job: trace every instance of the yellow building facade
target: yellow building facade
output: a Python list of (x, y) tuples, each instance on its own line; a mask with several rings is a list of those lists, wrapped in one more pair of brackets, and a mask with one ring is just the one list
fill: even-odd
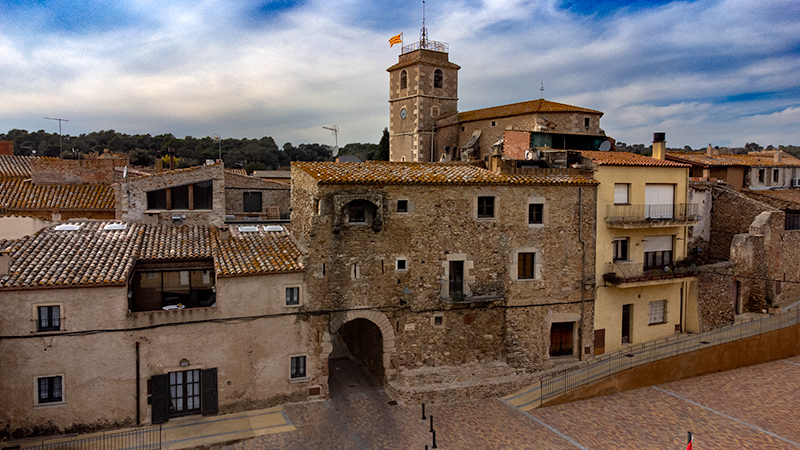
[(688, 202), (687, 191), (689, 165), (623, 152), (583, 151), (582, 155), (592, 161), (599, 186), (597, 192), (596, 284), (595, 323), (595, 354), (612, 352), (631, 344), (637, 344), (669, 336), (680, 332), (697, 330), (696, 279), (687, 262), (683, 261), (687, 254), (688, 227), (695, 223), (695, 214)]

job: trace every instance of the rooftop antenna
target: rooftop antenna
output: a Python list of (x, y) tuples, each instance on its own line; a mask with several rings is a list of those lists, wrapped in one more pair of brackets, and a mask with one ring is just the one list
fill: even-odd
[(219, 160), (220, 161), (222, 160), (221, 155), (221, 137), (219, 134), (215, 133), (211, 136), (213, 142), (218, 144)]
[(45, 117), (46, 120), (57, 120), (59, 123), (59, 134), (60, 150), (59, 157), (63, 152), (62, 131), (62, 121), (64, 122), (68, 122), (69, 120), (61, 118), (55, 118)]
[(540, 99), (543, 99), (543, 95), (544, 91), (543, 82), (541, 83), (540, 92)]
[(337, 156), (339, 151), (338, 142), (338, 126), (336, 125), (331, 126), (333, 127), (327, 127), (323, 126), (322, 128), (328, 130), (330, 130), (335, 137), (335, 144), (336, 144), (333, 150), (332, 151), (332, 156), (335, 157)]
[(423, 14), (422, 27), (420, 33), (420, 48), (423, 49), (427, 49), (427, 44), (428, 36), (426, 27), (425, 22), (425, 2), (424, 0), (422, 1), (423, 9)]

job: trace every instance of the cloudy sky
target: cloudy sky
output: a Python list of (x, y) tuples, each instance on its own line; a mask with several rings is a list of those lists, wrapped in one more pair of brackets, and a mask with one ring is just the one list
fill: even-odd
[[(58, 132), (58, 123), (43, 117), (67, 118), (62, 132), (73, 135), (105, 129), (136, 133), (260, 138), (271, 135), (278, 144), (313, 142), (333, 144), (333, 136), (321, 126), (339, 125), (339, 145), (352, 142), (377, 142), (388, 123), (388, 67), (395, 63), (401, 48), (388, 46), (388, 38), (403, 31), (405, 44), (418, 40), (422, 14), (421, 0), (344, 0), (203, 0), (3, 0), (0, 4), (0, 133), (16, 128)], [(459, 109), (463, 111), (540, 98), (541, 82), (546, 99), (604, 111), (601, 123), (607, 134), (627, 143), (650, 143), (653, 131), (667, 132), (668, 147), (719, 145), (743, 146), (747, 142), (800, 145), (800, 1), (788, 0), (648, 1), (576, 0), (426, 0), (428, 37), (450, 44), (450, 61), (459, 64)]]

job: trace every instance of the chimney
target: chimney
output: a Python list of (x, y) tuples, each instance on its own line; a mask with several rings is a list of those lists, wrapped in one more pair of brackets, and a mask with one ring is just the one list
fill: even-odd
[(227, 242), (230, 236), (230, 232), (228, 227), (220, 227), (218, 228), (219, 232), (219, 236), (221, 241), (223, 242)]
[(171, 147), (168, 149), (169, 157), (169, 168), (171, 171), (174, 170), (174, 159), (175, 149)]
[(62, 220), (62, 216), (60, 210), (60, 208), (56, 207), (57, 208), (53, 208), (51, 218), (53, 223), (54, 222), (59, 222)]
[(157, 153), (155, 161), (155, 165), (156, 173), (160, 173), (163, 172), (163, 163), (162, 156), (159, 150)]
[(8, 275), (10, 271), (11, 261), (11, 250), (12, 249), (8, 248), (0, 251), (0, 276)]
[(781, 163), (782, 159), (782, 152), (780, 149), (776, 149), (774, 155), (774, 162), (779, 163)]
[(658, 132), (654, 133), (653, 144), (652, 157), (661, 160), (665, 160), (665, 144), (666, 144), (664, 132)]

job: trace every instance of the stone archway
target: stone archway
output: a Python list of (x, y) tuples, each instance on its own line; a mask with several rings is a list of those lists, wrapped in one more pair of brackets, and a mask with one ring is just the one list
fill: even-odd
[(392, 367), (392, 357), (396, 351), (394, 330), (389, 319), (381, 312), (376, 310), (367, 309), (363, 310), (352, 310), (333, 314), (330, 321), (328, 329), (324, 334), (322, 340), (323, 351), (322, 356), (327, 360), (333, 350), (332, 337), (337, 334), (344, 324), (357, 319), (364, 319), (374, 324), (380, 331), (382, 338), (383, 381), (384, 383), (395, 379), (397, 370)]

